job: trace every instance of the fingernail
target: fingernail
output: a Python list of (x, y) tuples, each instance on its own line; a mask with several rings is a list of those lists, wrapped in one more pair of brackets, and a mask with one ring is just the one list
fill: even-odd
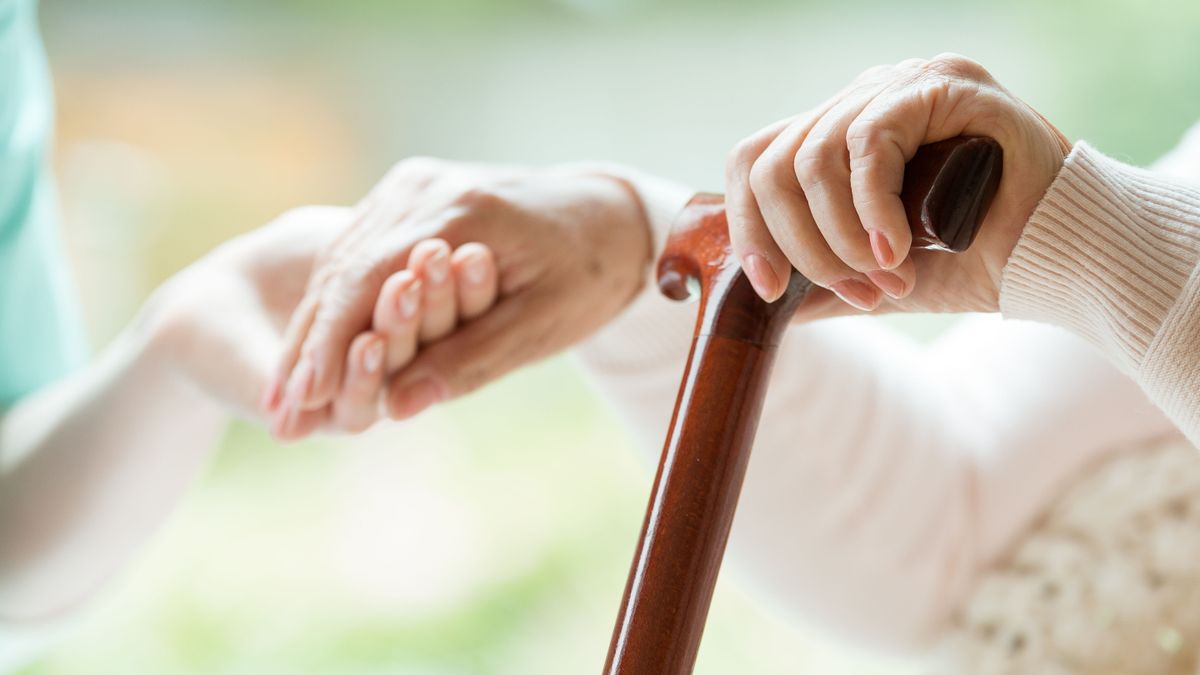
[(877, 306), (878, 302), (877, 294), (870, 286), (856, 279), (846, 279), (832, 285), (830, 289), (842, 300), (862, 311), (871, 311)]
[(410, 319), (416, 315), (420, 301), (422, 286), (420, 281), (416, 281), (401, 293), (399, 304), (400, 313), (403, 318)]
[(294, 406), (298, 405), (302, 402), (306, 400), (311, 390), (315, 372), (312, 362), (309, 357), (303, 357), (297, 367), (288, 386), (287, 396)]
[(444, 248), (438, 250), (428, 261), (426, 265), (426, 275), (433, 284), (441, 284), (446, 280), (449, 274), (449, 256)]
[(744, 268), (751, 284), (757, 293), (769, 302), (777, 298), (779, 282), (778, 278), (773, 270), (759, 254), (750, 254), (745, 257)]
[(890, 269), (894, 264), (894, 253), (887, 238), (881, 231), (875, 230), (871, 230), (869, 233), (871, 247), (876, 260), (881, 267), (885, 269)]
[(409, 386), (399, 394), (391, 411), (393, 419), (404, 419), (413, 417), (432, 405), (440, 401), (444, 398), (443, 388), (431, 378), (425, 378)]
[(472, 255), (464, 264), (464, 275), (469, 283), (477, 285), (483, 282), (487, 273), (487, 269), (486, 258), (482, 255)]
[(887, 271), (880, 270), (878, 271), (870, 271), (866, 273), (871, 280), (875, 284), (893, 299), (900, 299), (905, 296), (906, 288), (906, 283), (899, 276)]
[(372, 375), (378, 372), (382, 364), (384, 353), (384, 346), (382, 341), (376, 340), (365, 350), (363, 357), (363, 366), (366, 373)]

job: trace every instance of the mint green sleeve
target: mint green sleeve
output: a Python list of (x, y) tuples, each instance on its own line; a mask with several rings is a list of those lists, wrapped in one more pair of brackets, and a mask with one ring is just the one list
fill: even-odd
[(0, 409), (79, 366), (86, 359), (86, 343), (60, 239), (54, 192), (46, 167), (46, 155), (51, 127), (52, 103), (45, 60), (38, 34), (35, 6), (32, 0), (0, 0)]

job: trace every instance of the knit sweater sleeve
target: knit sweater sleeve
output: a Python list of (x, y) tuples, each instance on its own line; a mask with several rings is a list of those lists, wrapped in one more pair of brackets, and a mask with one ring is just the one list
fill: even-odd
[(1195, 445), (1200, 445), (1200, 189), (1176, 178), (1186, 175), (1188, 154), (1168, 159), (1173, 176), (1135, 168), (1106, 157), (1087, 144), (1079, 143), (1033, 214), (1004, 271), (1000, 306), (1006, 317), (1030, 319), (1062, 326), (1092, 342), (1120, 369), (1133, 378)]

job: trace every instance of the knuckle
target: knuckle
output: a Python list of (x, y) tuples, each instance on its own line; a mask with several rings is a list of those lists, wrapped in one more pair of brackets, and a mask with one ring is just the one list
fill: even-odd
[(760, 196), (767, 190), (770, 179), (766, 176), (769, 172), (765, 162), (758, 162), (751, 166), (747, 177), (747, 181), (753, 193)]
[(829, 178), (838, 169), (840, 161), (845, 152), (844, 145), (828, 138), (810, 139), (795, 156), (793, 167), (794, 173), (802, 186), (813, 186)]
[(915, 84), (913, 92), (916, 99), (921, 101), (921, 105), (930, 111), (942, 111), (940, 115), (945, 115), (947, 110), (952, 110), (962, 91), (961, 81), (950, 77), (942, 76), (930, 76)]
[(748, 177), (748, 182), (753, 193), (760, 198), (778, 189), (780, 183), (778, 166), (777, 162), (767, 161), (761, 158), (751, 166)]
[(725, 167), (727, 177), (734, 179), (748, 174), (756, 157), (757, 143), (753, 137), (747, 137), (738, 142), (727, 155)]
[(439, 228), (437, 235), (448, 242), (459, 242), (476, 237), (479, 233), (479, 224), (487, 221), (494, 212), (481, 211), (459, 206), (448, 213)]
[(455, 204), (470, 212), (485, 214), (496, 212), (504, 208), (507, 204), (507, 200), (494, 189), (490, 187), (477, 185), (462, 190), (454, 200)]
[(946, 52), (937, 55), (925, 63), (924, 69), (926, 73), (939, 76), (955, 79), (984, 80), (990, 79), (990, 74), (977, 62), (962, 55), (950, 52)]
[(486, 230), (503, 221), (506, 213), (514, 208), (511, 198), (492, 186), (471, 186), (460, 191), (454, 198), (450, 207), (446, 210), (437, 230), (437, 235), (453, 244), (488, 236)]
[(878, 152), (880, 148), (888, 142), (891, 134), (887, 126), (880, 119), (859, 117), (847, 127), (846, 140), (847, 149), (852, 162), (860, 158), (868, 157)]
[(774, 180), (770, 175), (770, 169), (767, 165), (767, 162), (755, 162), (755, 165), (750, 167), (750, 174), (746, 177), (746, 181), (750, 186), (750, 190), (756, 197), (761, 198), (774, 189)]

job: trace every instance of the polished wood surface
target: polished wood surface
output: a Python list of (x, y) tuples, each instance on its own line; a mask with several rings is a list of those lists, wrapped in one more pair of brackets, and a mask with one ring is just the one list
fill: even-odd
[[(722, 196), (702, 194), (691, 201), (674, 226), (658, 265), (659, 286), (666, 295), (679, 301), (699, 294), (699, 312), (695, 334), (604, 669), (608, 675), (684, 675), (692, 672), (750, 454), (776, 350), (789, 319), (812, 286), (808, 280), (793, 271), (783, 298), (769, 304), (756, 295), (731, 253)], [(999, 183), (1002, 161), (999, 145), (989, 138), (956, 138), (922, 147), (906, 167), (903, 198), (917, 246), (961, 252), (970, 245)]]

